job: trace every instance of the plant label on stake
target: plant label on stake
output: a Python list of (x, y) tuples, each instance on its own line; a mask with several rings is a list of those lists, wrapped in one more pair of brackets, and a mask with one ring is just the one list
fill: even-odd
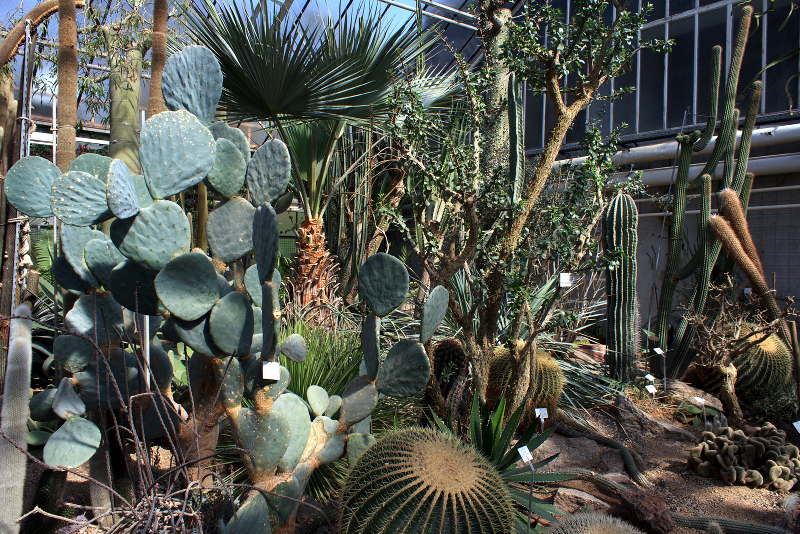
[(654, 384), (649, 384), (644, 388), (653, 395), (653, 399), (655, 402), (655, 395), (657, 391), (657, 389)]
[(651, 374), (648, 374), (643, 377), (650, 382), (654, 382), (655, 381), (655, 377)]
[(654, 352), (662, 357), (662, 371), (664, 378), (664, 388), (665, 394), (667, 391), (667, 383), (666, 362), (666, 358), (663, 350), (659, 347), (654, 347)]
[(744, 288), (744, 294), (746, 295), (748, 295), (752, 294), (752, 289), (751, 287), (748, 287)]
[(262, 378), (266, 380), (280, 380), (280, 362), (268, 362), (264, 361), (266, 362), (262, 362)]
[(568, 288), (573, 286), (575, 277), (574, 273), (560, 273), (559, 280), (559, 286), (562, 288)]
[(531, 473), (531, 482), (529, 494), (528, 513), (528, 526), (530, 530), (531, 524), (532, 497), (535, 474), (535, 469), (532, 462), (532, 456), (527, 446), (522, 446), (517, 449), (524, 463), (529, 466)]
[(540, 418), (540, 434), (543, 430), (544, 420), (548, 418), (548, 415), (547, 408), (536, 408), (535, 411), (535, 415)]
[(799, 434), (800, 432), (800, 421), (797, 421), (793, 423), (793, 425), (798, 432)]
[(706, 415), (705, 402), (704, 398), (695, 395), (694, 400), (697, 402), (701, 404), (704, 425), (707, 423), (706, 419), (707, 419)]

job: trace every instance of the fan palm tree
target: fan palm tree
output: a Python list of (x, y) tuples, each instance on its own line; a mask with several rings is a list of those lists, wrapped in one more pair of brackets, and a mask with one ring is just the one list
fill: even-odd
[[(298, 253), (292, 281), (302, 305), (329, 300), (336, 285), (336, 265), (327, 247), (323, 219), (329, 201), (343, 182), (344, 174), (331, 172), (331, 161), (346, 128), (383, 124), (391, 111), (389, 98), (393, 90), (393, 76), (404, 76), (402, 68), (415, 62), (434, 42), (429, 33), (421, 36), (413, 26), (406, 24), (392, 30), (381, 24), (379, 13), (360, 11), (308, 28), (299, 20), (290, 25), (274, 17), (270, 20), (264, 3), (260, 3), (261, 16), (251, 18), (238, 7), (223, 0), (214, 7), (210, 0), (202, 0), (205, 9), (195, 8), (189, 19), (189, 28), (200, 43), (215, 53), (222, 67), (224, 82), (220, 105), (229, 120), (265, 122), (275, 127), (289, 148), (293, 166), (293, 188), (303, 209), (304, 219), (298, 231)], [(441, 96), (450, 92), (450, 80), (434, 85), (426, 75), (425, 88), (438, 87), (433, 93)]]

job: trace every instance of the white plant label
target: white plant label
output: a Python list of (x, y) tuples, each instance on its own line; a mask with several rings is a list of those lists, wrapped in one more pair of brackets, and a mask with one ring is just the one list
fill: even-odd
[(752, 294), (752, 288), (748, 287), (744, 288), (744, 295), (745, 293), (747, 295)]
[(798, 432), (799, 434), (800, 432), (800, 421), (797, 421), (793, 423), (793, 425)]
[(539, 417), (543, 420), (548, 418), (548, 415), (547, 408), (536, 408), (535, 411), (535, 415)]
[(704, 398), (696, 396), (695, 395), (694, 400), (697, 402), (701, 404), (704, 404), (705, 402)]
[(520, 456), (525, 463), (532, 461), (532, 456), (527, 446), (523, 446), (518, 448), (518, 453), (519, 451)]
[(570, 287), (574, 284), (575, 276), (573, 273), (560, 273), (559, 280), (559, 285), (563, 288)]
[(645, 389), (652, 394), (655, 395), (657, 391), (657, 389), (654, 385), (650, 384), (646, 386)]
[(645, 379), (651, 382), (654, 382), (656, 378), (652, 374), (648, 374), (644, 376)]
[(281, 372), (280, 371), (280, 362), (262, 362), (262, 378), (266, 380), (279, 380)]
[(663, 355), (664, 353), (662, 349), (658, 347), (657, 347), (653, 349), (655, 353), (659, 355)]

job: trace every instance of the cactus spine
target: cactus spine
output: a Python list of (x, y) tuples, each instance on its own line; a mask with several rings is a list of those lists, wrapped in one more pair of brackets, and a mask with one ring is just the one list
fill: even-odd
[(632, 379), (632, 363), (639, 350), (639, 341), (636, 308), (636, 291), (637, 269), (636, 252), (638, 241), (638, 213), (633, 198), (626, 194), (618, 194), (606, 208), (603, 224), (603, 248), (606, 255), (616, 251), (621, 252), (621, 257), (607, 263), (606, 270), (607, 314), (607, 341), (608, 347), (606, 359), (611, 375), (619, 380), (626, 381)]
[(566, 518), (549, 529), (545, 531), (548, 534), (642, 534), (642, 531), (616, 518), (596, 513), (579, 513)]
[[(3, 475), (0, 479), (0, 533), (18, 534), (20, 525), (16, 520), (22, 515), (23, 501), (23, 492), (27, 460), (24, 453), (18, 449), (15, 445), (25, 448), (27, 444), (27, 422), (29, 414), (30, 371), (32, 358), (31, 323), (30, 319), (11, 319), (9, 347), (0, 424), (5, 437), (0, 437), (0, 471)], [(27, 305), (23, 304), (15, 310), (15, 315), (30, 317), (31, 313)]]

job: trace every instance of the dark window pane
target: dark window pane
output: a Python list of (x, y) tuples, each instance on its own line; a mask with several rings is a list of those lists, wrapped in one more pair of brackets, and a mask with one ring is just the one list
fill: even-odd
[(535, 96), (532, 92), (528, 91), (526, 98), (525, 125), (525, 149), (537, 149), (542, 147), (543, 98), (543, 96)]
[[(723, 47), (721, 66), (720, 91), (724, 91), (725, 75), (725, 56), (724, 51), (726, 39), (726, 29), (727, 17), (725, 7), (699, 14), (698, 29), (698, 53), (697, 70), (698, 74), (697, 113), (696, 123), (705, 123), (709, 114), (709, 82), (711, 74), (711, 59), (713, 46), (719, 45)], [(722, 102), (722, 96), (718, 99)]]
[[(760, 24), (756, 29), (752, 23), (750, 29), (750, 36), (747, 42), (741, 68), (739, 82), (737, 92), (740, 98), (741, 105), (739, 104), (743, 119), (749, 101), (750, 89), (745, 87), (754, 78), (763, 67), (762, 62), (762, 38), (763, 24)], [(742, 9), (734, 8), (734, 23), (733, 32), (734, 40), (738, 26)]]
[(648, 22), (664, 18), (666, 15), (666, 0), (642, 0), (642, 7), (649, 5), (652, 7), (647, 18)]
[(595, 123), (599, 126), (601, 134), (604, 137), (608, 136), (610, 132), (610, 122), (611, 118), (610, 109), (610, 103), (606, 100), (602, 100), (598, 99), (608, 96), (610, 89), (610, 82), (600, 87), (597, 94), (599, 98), (593, 102), (592, 103), (589, 109), (589, 121)]
[[(669, 29), (669, 37), (674, 43), (668, 57), (667, 98), (667, 127), (674, 127), (692, 123), (694, 76), (694, 17), (688, 17), (671, 22)], [(684, 115), (687, 110), (689, 114), (684, 124)]]
[[(664, 77), (665, 55), (661, 53), (642, 51), (640, 61), (639, 113), (639, 132), (644, 132), (664, 129), (663, 118)], [(641, 31), (641, 40), (664, 39), (664, 26), (658, 26)]]
[[(617, 100), (613, 104), (613, 127), (617, 127), (624, 123), (628, 124), (622, 131), (623, 135), (631, 134), (635, 133), (636, 119), (636, 91)], [(634, 63), (634, 68), (630, 71), (618, 77), (614, 81), (614, 88), (617, 90), (627, 87), (635, 87), (636, 81), (636, 66)]]
[(701, 7), (711, 5), (719, 2), (722, 0), (699, 0), (699, 4)]
[[(791, 4), (791, 0), (775, 0), (775, 11), (767, 15), (767, 63), (774, 61), (791, 50), (800, 46), (800, 18), (795, 11), (788, 19)], [(798, 56), (796, 55), (767, 69), (766, 74), (765, 101), (765, 109), (767, 113), (772, 113), (789, 110), (789, 97), (786, 92), (788, 82), (790, 82), (788, 89), (792, 99), (792, 105), (796, 108), (798, 104), (798, 78), (791, 79), (800, 69), (798, 65)], [(785, 21), (785, 26), (779, 31)]]
[(695, 7), (695, 0), (670, 0), (670, 15), (673, 15), (685, 12)]
[(569, 129), (565, 138), (565, 144), (571, 144), (578, 143), (584, 138), (586, 130), (586, 110), (584, 109), (578, 113), (570, 129)]

